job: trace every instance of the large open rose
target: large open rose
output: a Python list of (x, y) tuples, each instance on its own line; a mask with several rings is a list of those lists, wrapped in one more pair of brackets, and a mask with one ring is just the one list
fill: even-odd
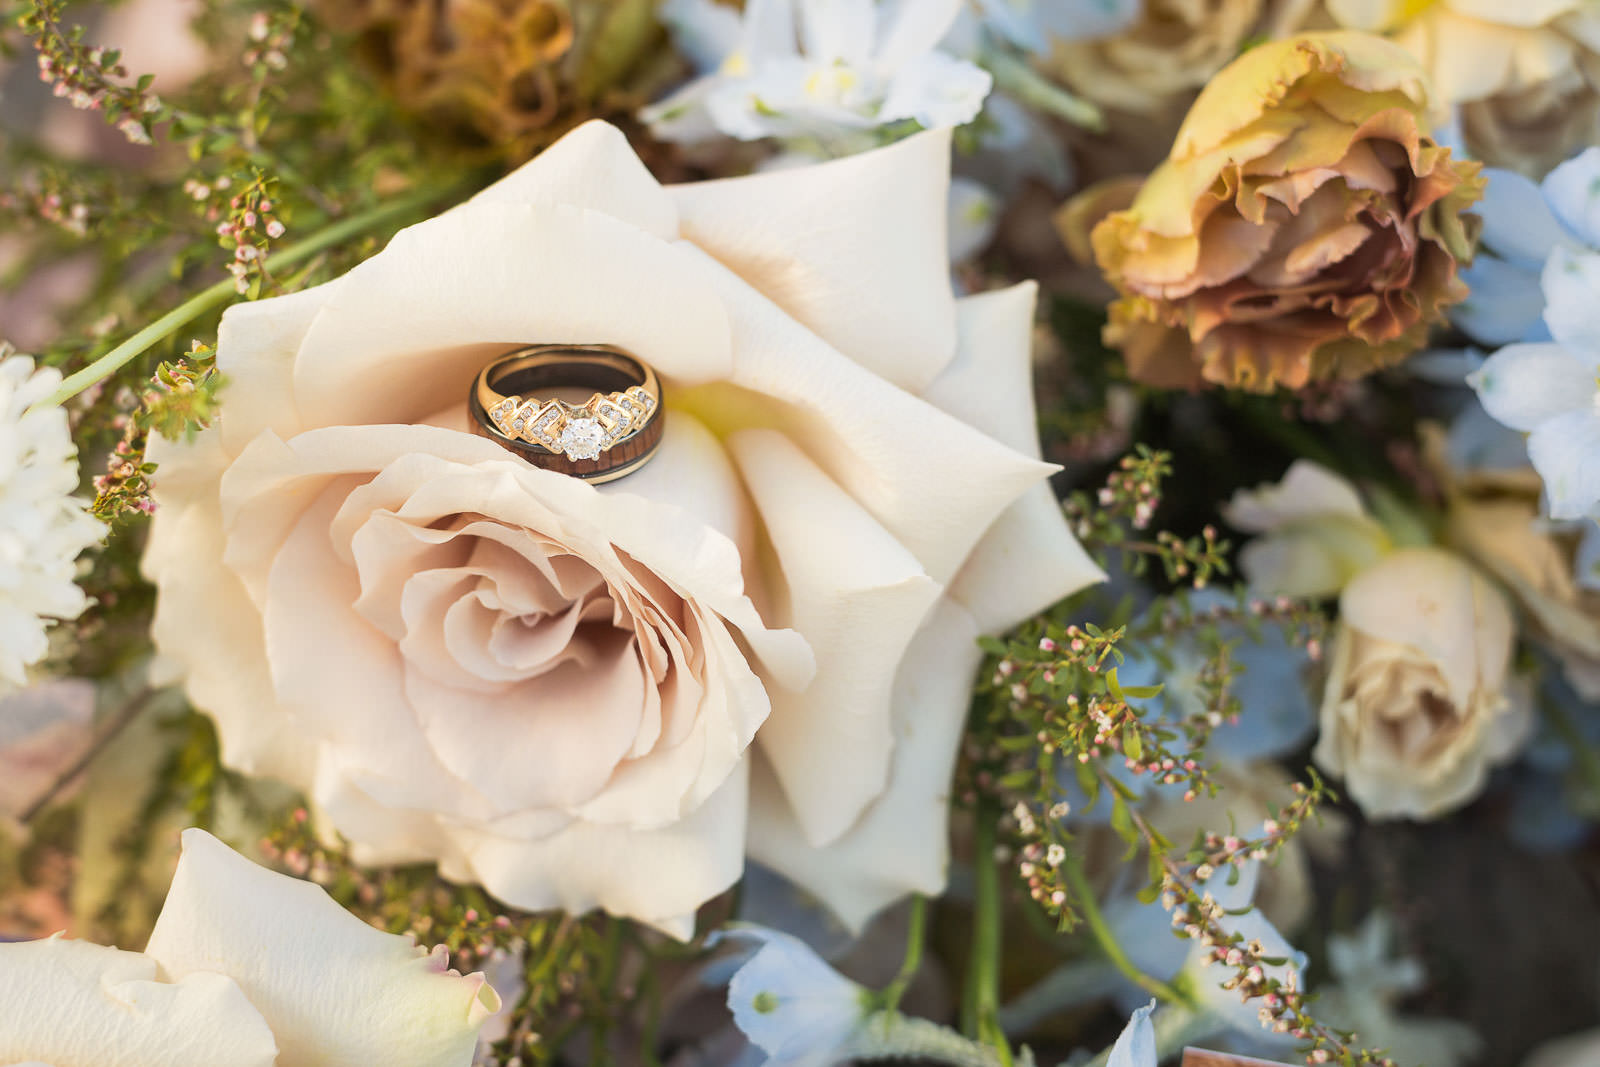
[(63, 937), (0, 945), (0, 1063), (76, 1067), (159, 1063), (167, 1067), (305, 1067), (324, 1064), (370, 1064), (463, 1067), (471, 1062), (480, 1028), (502, 1005), (480, 972), (464, 977), (449, 969), (443, 945), (429, 954), (404, 937), (377, 931), (338, 906), (320, 887), (256, 866), (199, 828), (183, 834), (183, 854), (145, 953), (137, 953)]
[[(878, 151), (814, 167), (676, 187), (658, 186), (613, 127), (589, 124), (469, 202), (400, 234), (374, 259), (318, 289), (234, 308), (224, 318), (217, 363), (233, 379), (222, 423), (189, 446), (163, 447), (147, 572), (160, 585), (155, 640), (181, 668), (193, 701), (216, 717), (227, 763), (301, 785), (368, 863), (436, 859), (449, 878), (477, 881), (518, 907), (603, 908), (685, 933), (694, 908), (739, 878), (746, 850), (811, 888), (855, 924), (903, 892), (943, 886), (948, 781), (982, 633), (1007, 626), (1099, 576), (1065, 528), (1038, 457), (1029, 375), (1032, 285), (954, 300), (945, 269), (948, 134), (928, 133)], [(475, 373), (491, 356), (523, 342), (614, 343), (660, 371), (669, 408), (662, 449), (639, 473), (600, 487), (532, 467), (466, 429), (465, 396)]]
[(1091, 233), (1096, 260), (1121, 297), (1111, 307), (1106, 341), (1123, 351), (1133, 377), (1163, 387), (1217, 384), (1256, 391), (1358, 377), (1416, 351), (1444, 307), (1466, 296), (1457, 266), (1471, 254), (1473, 227), (1462, 213), (1479, 195), (1478, 165), (1459, 161), (1424, 135), (1428, 98), (1424, 74), (1403, 48), (1364, 33), (1334, 32), (1302, 35), (1254, 47), (1211, 80), (1190, 111), (1167, 159), (1149, 176), (1130, 207), (1107, 216)]

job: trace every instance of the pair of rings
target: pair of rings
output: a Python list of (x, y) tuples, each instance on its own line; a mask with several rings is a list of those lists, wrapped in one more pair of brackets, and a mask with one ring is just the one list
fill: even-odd
[[(598, 483), (623, 477), (645, 465), (660, 444), (664, 423), (661, 385), (652, 367), (620, 349), (602, 345), (543, 344), (516, 349), (490, 362), (476, 377), (468, 399), (475, 430), (536, 466)], [(579, 403), (560, 397), (556, 391), (580, 395), (585, 389), (594, 391)]]

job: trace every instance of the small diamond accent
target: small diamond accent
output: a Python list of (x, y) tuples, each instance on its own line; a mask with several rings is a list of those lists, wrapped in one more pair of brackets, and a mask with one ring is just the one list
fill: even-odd
[(602, 449), (608, 445), (609, 436), (604, 426), (592, 417), (575, 417), (568, 420), (559, 437), (560, 449), (572, 460), (592, 459), (597, 457)]

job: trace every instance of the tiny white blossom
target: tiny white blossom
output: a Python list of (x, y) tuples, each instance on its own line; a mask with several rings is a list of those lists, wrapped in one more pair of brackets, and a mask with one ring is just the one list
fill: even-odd
[(46, 630), (53, 620), (76, 618), (88, 601), (74, 581), (77, 555), (103, 537), (105, 527), (86, 512), (84, 502), (72, 496), (78, 485), (78, 466), (65, 411), (55, 406), (29, 410), (58, 387), (62, 375), (53, 368), (35, 370), (31, 358), (0, 353), (0, 689), (26, 684), (26, 668), (44, 658), (48, 648)]
[(938, 48), (961, 9), (953, 0), (921, 0), (917, 3), (867, 0), (749, 0), (741, 18), (711, 0), (667, 0), (660, 12), (682, 50), (702, 71), (702, 77), (642, 112), (658, 137), (681, 141), (704, 140), (719, 134), (747, 140), (775, 137), (848, 138), (890, 123), (911, 120), (926, 128), (963, 125), (977, 116), (993, 83), (988, 71)]

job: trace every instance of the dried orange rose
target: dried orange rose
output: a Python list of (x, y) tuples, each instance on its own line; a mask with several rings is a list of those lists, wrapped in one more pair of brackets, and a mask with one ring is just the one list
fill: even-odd
[(1467, 295), (1457, 270), (1471, 255), (1477, 220), (1462, 212), (1482, 195), (1477, 164), (1457, 160), (1423, 133), (1428, 101), (1425, 75), (1405, 50), (1380, 38), (1352, 31), (1299, 35), (1256, 47), (1231, 64), (1205, 89), (1186, 118), (1168, 158), (1147, 178), (1131, 206), (1101, 220), (1090, 235), (1095, 258), (1121, 296), (1112, 306), (1106, 342), (1123, 351), (1134, 378), (1167, 388), (1211, 383), (1259, 392), (1363, 375), (1416, 351), (1444, 308)]

